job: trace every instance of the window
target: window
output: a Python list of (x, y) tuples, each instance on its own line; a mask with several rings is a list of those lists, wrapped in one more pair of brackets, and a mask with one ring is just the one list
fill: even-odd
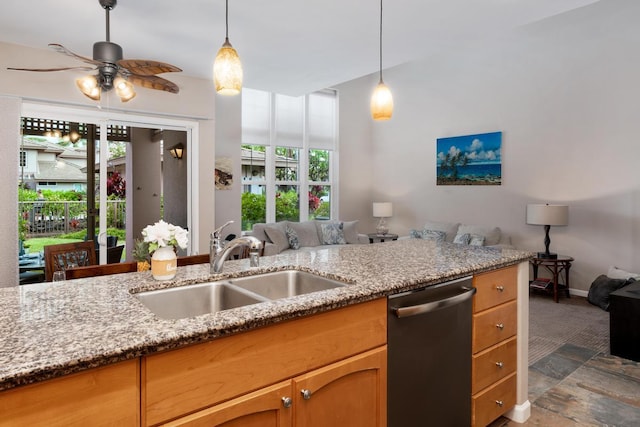
[(334, 203), (337, 179), (333, 171), (337, 170), (337, 96), (335, 91), (320, 91), (301, 97), (292, 97), (244, 88), (242, 97), (242, 182), (243, 186), (242, 201), (242, 230), (250, 230), (254, 223), (288, 220), (295, 221), (306, 219), (330, 219), (337, 208)]

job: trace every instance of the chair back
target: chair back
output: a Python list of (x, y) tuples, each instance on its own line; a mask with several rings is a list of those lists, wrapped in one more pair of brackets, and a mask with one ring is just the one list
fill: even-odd
[[(116, 246), (107, 248), (107, 263), (110, 264), (116, 263), (120, 263), (122, 255), (124, 249), (124, 245), (120, 245)], [(96, 260), (99, 261), (100, 257), (100, 250), (96, 248)]]
[(124, 262), (122, 263), (97, 265), (83, 266), (70, 268), (65, 271), (66, 279), (74, 279), (123, 273), (137, 272), (137, 262)]
[(205, 263), (209, 263), (209, 254), (201, 254), (197, 255), (183, 256), (177, 258), (177, 266), (184, 266)]
[(93, 241), (85, 241), (83, 242), (77, 242), (54, 245), (49, 245), (44, 247), (45, 272), (45, 281), (51, 281), (53, 276), (53, 271), (66, 270), (73, 267), (91, 265), (96, 265), (96, 259), (94, 245)]

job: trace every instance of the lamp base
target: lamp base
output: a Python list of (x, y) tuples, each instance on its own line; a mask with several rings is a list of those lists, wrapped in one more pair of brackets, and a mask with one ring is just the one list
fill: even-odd
[(537, 258), (544, 259), (557, 259), (558, 256), (557, 253), (542, 252), (538, 252), (537, 254)]

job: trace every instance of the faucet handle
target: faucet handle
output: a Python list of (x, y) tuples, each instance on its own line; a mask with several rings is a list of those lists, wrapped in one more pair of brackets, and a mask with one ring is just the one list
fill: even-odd
[(211, 238), (214, 239), (219, 239), (220, 237), (220, 235), (223, 229), (234, 222), (235, 221), (231, 220), (229, 221), (228, 221), (224, 224), (216, 229), (211, 233)]

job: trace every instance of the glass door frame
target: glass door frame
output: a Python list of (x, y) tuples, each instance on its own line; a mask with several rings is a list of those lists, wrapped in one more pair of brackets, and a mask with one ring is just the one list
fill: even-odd
[[(107, 125), (115, 125), (185, 131), (187, 134), (186, 149), (189, 154), (187, 158), (187, 224), (189, 232), (189, 244), (186, 253), (192, 253), (192, 248), (198, 248), (198, 233), (194, 232), (199, 225), (197, 206), (198, 182), (196, 178), (198, 174), (198, 158), (199, 124), (196, 120), (179, 119), (163, 116), (151, 116), (147, 115), (71, 107), (54, 104), (36, 103), (24, 101), (22, 105), (21, 116), (93, 124), (100, 128), (100, 143), (99, 202), (101, 206), (106, 206), (107, 194), (107, 159), (108, 155), (107, 130)], [(100, 248), (106, 248), (106, 239), (99, 236), (106, 236), (107, 216), (107, 209), (100, 209), (99, 216), (100, 228), (98, 232)], [(132, 248), (134, 239), (131, 230), (127, 228), (126, 246)], [(101, 250), (99, 264), (106, 263), (107, 250)], [(127, 224), (131, 224), (131, 214), (130, 209), (127, 213)], [(126, 200), (130, 200), (129, 193)]]

